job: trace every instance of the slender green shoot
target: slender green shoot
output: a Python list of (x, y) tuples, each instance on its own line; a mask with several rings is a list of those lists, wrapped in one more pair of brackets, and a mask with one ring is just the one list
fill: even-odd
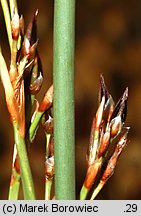
[(80, 200), (85, 200), (88, 194), (89, 190), (90, 189), (86, 188), (83, 184), (81, 191), (80, 192)]
[(53, 181), (48, 179), (45, 183), (45, 200), (51, 200), (51, 195), (52, 183)]
[(35, 199), (35, 195), (33, 182), (32, 178), (31, 171), (28, 158), (27, 152), (24, 140), (21, 136), (19, 132), (17, 123), (14, 123), (13, 126), (14, 132), (14, 136), (17, 149), (18, 153), (18, 155), (20, 163), (20, 168), (22, 184), (23, 185), (24, 199), (29, 200), (33, 200)]
[[(20, 173), (18, 173), (13, 163), (12, 167), (12, 174), (11, 179), (12, 182), (10, 183), (9, 194), (9, 200), (16, 200), (18, 197), (20, 185)], [(30, 131), (29, 136), (29, 141), (32, 142), (35, 136), (36, 132), (38, 128), (38, 124), (40, 120), (41, 116), (40, 114), (37, 114), (35, 119), (31, 125), (31, 126), (29, 130)], [(16, 145), (14, 145), (14, 152), (16, 152), (16, 153), (13, 154), (13, 162), (14, 162), (14, 154), (18, 153), (17, 152), (16, 148)], [(14, 181), (12, 181), (13, 177), (14, 179)]]
[(36, 134), (36, 130), (37, 132), (39, 122), (43, 114), (43, 112), (41, 112), (37, 111), (35, 114), (35, 115), (32, 122), (31, 123), (29, 130), (29, 138), (30, 142), (32, 142)]

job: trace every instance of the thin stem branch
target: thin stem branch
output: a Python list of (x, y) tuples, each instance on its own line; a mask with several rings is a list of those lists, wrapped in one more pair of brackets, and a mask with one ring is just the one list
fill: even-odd
[(43, 112), (40, 112), (38, 110), (34, 117), (33, 121), (31, 123), (29, 130), (29, 138), (30, 142), (32, 142), (36, 134), (36, 130), (37, 132), (39, 122), (43, 114)]
[(75, 9), (75, 0), (55, 0), (54, 23), (54, 61), (53, 65), (54, 87), (54, 125), (55, 159), (55, 195), (56, 199), (65, 199), (63, 200), (71, 199), (75, 199), (75, 159), (74, 136), (74, 31)]
[[(20, 173), (18, 173), (14, 163), (15, 163), (15, 157), (14, 155), (17, 154), (16, 144), (15, 143), (14, 148), (13, 161), (12, 168), (11, 180), (10, 184), (9, 193), (9, 200), (16, 200), (18, 197), (20, 185)], [(32, 125), (31, 123), (31, 128), (28, 130), (30, 131), (29, 136), (29, 140), (31, 143), (34, 137), (35, 137), (36, 131), (37, 130), (39, 121), (40, 121), (41, 116), (39, 113), (36, 118), (34, 122), (33, 123)]]
[(14, 132), (14, 136), (17, 149), (18, 153), (18, 155), (20, 163), (20, 170), (23, 187), (24, 197), (27, 200), (33, 200), (35, 199), (35, 195), (33, 182), (32, 178), (31, 171), (28, 158), (27, 152), (24, 140), (21, 136), (19, 132), (17, 123), (14, 123), (13, 126)]
[(90, 189), (87, 189), (84, 185), (83, 183), (83, 185), (80, 192), (80, 200), (85, 200), (88, 194), (89, 190)]
[(52, 179), (50, 180), (48, 179), (45, 183), (45, 200), (50, 200), (51, 199), (51, 195), (52, 181), (53, 183)]

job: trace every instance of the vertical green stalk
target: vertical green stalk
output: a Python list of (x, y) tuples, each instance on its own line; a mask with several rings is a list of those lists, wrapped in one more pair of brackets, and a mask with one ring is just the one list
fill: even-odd
[(32, 177), (31, 171), (28, 158), (27, 152), (24, 140), (21, 136), (19, 132), (17, 123), (13, 123), (14, 135), (16, 145), (18, 153), (19, 161), (20, 161), (21, 177), (23, 186), (24, 198), (24, 199), (29, 200), (34, 200), (35, 198), (35, 194), (33, 182)]
[(50, 200), (51, 198), (51, 190), (53, 181), (51, 180), (47, 180), (45, 183), (45, 200)]
[(55, 0), (54, 21), (54, 60), (53, 67), (54, 89), (54, 131), (55, 153), (55, 198), (61, 200), (75, 199), (75, 148), (74, 141), (74, 32), (75, 10), (75, 0)]

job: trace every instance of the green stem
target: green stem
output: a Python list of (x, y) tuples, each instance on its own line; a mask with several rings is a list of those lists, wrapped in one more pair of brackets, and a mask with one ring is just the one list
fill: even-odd
[(12, 42), (11, 27), (11, 23), (10, 14), (8, 6), (7, 0), (0, 0), (1, 2), (3, 12), (5, 21), (6, 27), (8, 38), (10, 49), (11, 51), (12, 49)]
[(75, 199), (75, 163), (74, 128), (74, 32), (75, 10), (75, 0), (55, 0), (54, 23), (54, 61), (53, 66), (54, 88), (54, 125), (55, 159), (55, 198), (60, 200), (61, 199), (67, 200), (68, 199)]
[[(11, 181), (10, 185), (9, 192), (9, 198), (7, 199), (12, 200), (17, 200), (19, 192), (20, 184), (20, 175), (16, 170), (14, 166), (14, 164), (12, 165), (12, 169), (11, 180), (12, 180), (13, 176), (14, 177), (14, 181), (15, 182)], [(42, 114), (41, 112), (37, 112), (33, 121), (30, 127), (29, 132), (29, 137), (30, 143), (34, 138), (36, 133), (37, 127), (38, 129), (38, 124), (40, 120)], [(13, 147), (16, 148), (16, 146)], [(15, 162), (14, 160), (13, 162)]]
[(89, 190), (90, 189), (88, 189), (83, 185), (81, 190), (80, 193), (80, 200), (85, 200), (88, 194)]
[(52, 184), (52, 180), (53, 179), (49, 180), (50, 179), (46, 180), (45, 185), (45, 200), (50, 200), (51, 198), (51, 192)]
[(19, 124), (15, 123), (13, 125), (14, 132), (14, 136), (17, 149), (20, 165), (20, 169), (22, 182), (23, 186), (24, 198), (27, 200), (33, 200), (35, 199), (35, 195), (33, 182), (32, 178), (31, 171), (28, 158), (27, 152), (24, 140), (21, 136), (18, 129), (18, 125)]
[(14, 174), (18, 177), (15, 178), (15, 180), (14, 184), (10, 185), (9, 192), (8, 200), (18, 200), (19, 191), (20, 183), (20, 175), (18, 173)]
[(43, 112), (39, 112), (39, 110), (35, 115), (33, 121), (31, 123), (29, 130), (29, 138), (30, 142), (32, 142), (36, 134), (37, 128), (38, 130), (38, 125), (42, 115), (43, 115)]
[[(14, 183), (12, 184), (10, 184), (9, 193), (9, 200), (16, 200), (18, 198), (20, 183), (20, 174), (18, 173), (17, 172), (14, 166), (15, 165), (12, 165), (13, 169), (12, 170), (12, 174), (11, 178), (15, 177), (14, 178)], [(37, 127), (38, 129), (38, 124), (41, 117), (41, 113), (38, 113), (38, 111), (35, 117), (37, 117), (33, 119), (35, 119), (32, 123), (29, 130), (29, 137), (30, 143), (34, 138), (36, 133)], [(15, 146), (14, 147), (15, 149)]]

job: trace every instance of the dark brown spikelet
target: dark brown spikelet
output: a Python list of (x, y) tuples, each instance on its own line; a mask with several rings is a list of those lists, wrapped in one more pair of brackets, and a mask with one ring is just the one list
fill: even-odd
[[(99, 101), (99, 106), (97, 110), (96, 114), (93, 120), (90, 137), (90, 139), (87, 158), (88, 162), (88, 167), (86, 177), (84, 183), (85, 188), (89, 189), (91, 188), (99, 173), (104, 169), (103, 175), (102, 176), (101, 181), (105, 183), (112, 175), (115, 169), (117, 162), (122, 151), (127, 142), (127, 136), (129, 129), (128, 127), (123, 127), (127, 114), (128, 92), (128, 88), (126, 88), (123, 94), (116, 105), (115, 104), (112, 97), (108, 91), (103, 77), (101, 74), (100, 78)], [(109, 154), (108, 154), (111, 144), (114, 147), (111, 154), (110, 161), (109, 158)], [(105, 166), (106, 162), (107, 164), (106, 169)]]

